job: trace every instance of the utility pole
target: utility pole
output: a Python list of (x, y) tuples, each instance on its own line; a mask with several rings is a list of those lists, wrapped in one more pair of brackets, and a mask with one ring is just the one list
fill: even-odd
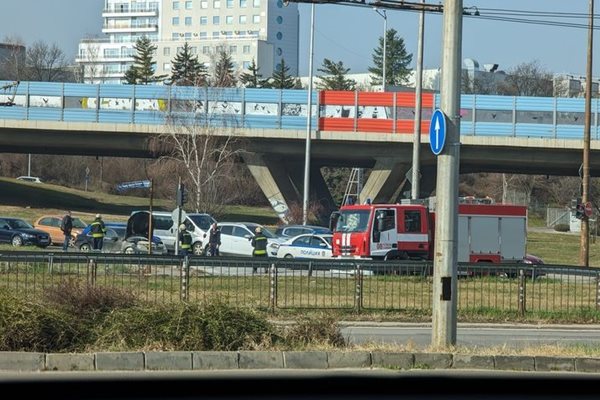
[[(585, 206), (589, 200), (590, 168), (589, 162), (590, 152), (591, 107), (592, 85), (593, 36), (594, 16), (594, 0), (589, 0), (589, 17), (588, 40), (586, 81), (585, 102), (585, 116), (584, 133), (582, 175), (582, 204)], [(589, 218), (585, 213), (581, 219), (580, 240), (580, 266), (589, 267)]]
[(313, 66), (314, 44), (314, 31), (315, 9), (315, 4), (311, 3), (311, 27), (310, 31), (309, 60), (309, 76), (307, 122), (307, 127), (305, 149), (304, 189), (303, 194), (303, 224), (306, 225), (308, 220), (309, 194), (310, 178), (310, 163), (311, 141), (312, 106), (313, 76)]
[(460, 98), (462, 39), (462, 22), (463, 4), (462, 0), (445, 0), (443, 11), (443, 39), (441, 93), (441, 110), (446, 119), (446, 146), (438, 156), (437, 165), (436, 200), (436, 218), (434, 252), (432, 336), (432, 346), (438, 348), (448, 348), (456, 343), (457, 279), (458, 196), (458, 182), (460, 158)]
[(382, 91), (384, 92), (386, 89), (386, 77), (387, 61), (386, 57), (387, 51), (387, 17), (386, 10), (384, 9), (380, 11), (378, 8), (374, 7), (374, 9), (384, 20), (383, 48), (382, 72)]
[[(423, 57), (424, 35), (424, 22), (425, 14), (422, 9), (419, 14), (419, 27), (418, 40), (417, 61), (416, 72), (415, 111), (412, 166), (411, 193), (411, 198), (414, 200), (420, 198), (420, 155), (421, 133), (422, 109), (422, 79)], [(420, 1), (424, 4), (424, 0)]]

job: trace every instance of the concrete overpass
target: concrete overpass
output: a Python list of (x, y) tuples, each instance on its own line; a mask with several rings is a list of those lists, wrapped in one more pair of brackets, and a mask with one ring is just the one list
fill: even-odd
[[(319, 131), (313, 133), (311, 144), (311, 196), (326, 206), (326, 215), (336, 207), (319, 169), (325, 166), (370, 168), (371, 172), (360, 195), (361, 201), (370, 198), (377, 202), (396, 201), (400, 190), (407, 190), (406, 177), (412, 163), (412, 135), (370, 132), (353, 132)], [(160, 156), (149, 148), (149, 140), (167, 128), (163, 125), (80, 122), (0, 120), (0, 153), (19, 153), (138, 157), (150, 158)], [(577, 176), (582, 160), (582, 141), (570, 139), (462, 135), (460, 173), (496, 172), (566, 176)], [(231, 135), (244, 139), (242, 157), (264, 193), (276, 210), (284, 210), (291, 202), (302, 203), (306, 131), (285, 129), (257, 129), (239, 128), (216, 131), (215, 135)], [(428, 135), (423, 135), (421, 147), (422, 196), (428, 196), (435, 187), (436, 159), (429, 149)], [(591, 141), (591, 175), (597, 177), (600, 170), (600, 141)]]

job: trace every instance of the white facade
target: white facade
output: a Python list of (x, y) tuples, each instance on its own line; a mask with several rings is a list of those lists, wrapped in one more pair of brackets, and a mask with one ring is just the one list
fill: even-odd
[(214, 55), (222, 49), (230, 53), (238, 73), (243, 72), (254, 59), (264, 78), (271, 76), (275, 67), (284, 59), (291, 75), (298, 75), (299, 15), (296, 3), (283, 4), (282, 0), (106, 0), (102, 16), (104, 20), (103, 31), (109, 37), (105, 39), (85, 39), (80, 43), (77, 61), (85, 66), (85, 83), (121, 83), (125, 72), (133, 62), (134, 44), (139, 37), (148, 36), (157, 47), (155, 57), (157, 74), (170, 74), (172, 61), (186, 41), (200, 61), (211, 67), (214, 62)]

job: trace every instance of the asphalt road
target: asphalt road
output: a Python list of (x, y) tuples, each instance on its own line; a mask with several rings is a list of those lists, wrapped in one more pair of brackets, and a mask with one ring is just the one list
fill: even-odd
[[(473, 347), (492, 347), (505, 346), (513, 348), (521, 348), (548, 344), (553, 345), (572, 346), (570, 345), (600, 346), (600, 325), (499, 325), (489, 324), (459, 324), (457, 328), (457, 345)], [(352, 344), (383, 344), (408, 345), (423, 349), (431, 345), (431, 324), (409, 324), (381, 323), (377, 324), (368, 322), (358, 323), (347, 322), (342, 324), (341, 332), (348, 342)]]

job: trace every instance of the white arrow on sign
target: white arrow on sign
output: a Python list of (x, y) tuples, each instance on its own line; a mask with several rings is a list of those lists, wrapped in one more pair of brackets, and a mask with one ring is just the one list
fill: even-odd
[(439, 118), (435, 120), (435, 125), (434, 129), (436, 133), (435, 149), (438, 150), (439, 142), (440, 144), (439, 133), (440, 129)]

